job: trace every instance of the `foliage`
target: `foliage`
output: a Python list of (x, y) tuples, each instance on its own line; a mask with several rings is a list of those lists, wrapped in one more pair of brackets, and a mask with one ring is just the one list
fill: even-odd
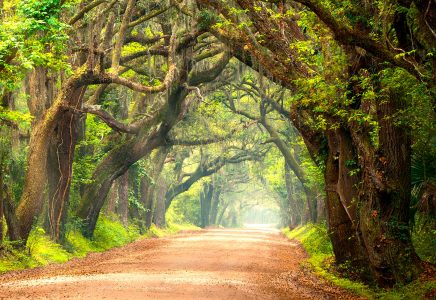
[(173, 223), (188, 223), (193, 224), (199, 226), (200, 224), (200, 201), (199, 201), (201, 189), (201, 184), (197, 183), (186, 192), (182, 194), (174, 199), (172, 204), (168, 210), (166, 217), (168, 222)]
[(2, 250), (3, 256), (0, 257), (0, 273), (12, 270), (31, 268), (52, 263), (60, 263), (68, 261), (73, 256), (60, 245), (55, 243), (47, 236), (42, 228), (36, 226), (32, 231), (27, 242), (26, 250), (18, 250), (10, 243), (4, 243), (2, 246), (6, 248)]
[(139, 236), (139, 229), (131, 224), (127, 230), (120, 222), (112, 221), (105, 217), (101, 216), (98, 221), (94, 235), (93, 240), (92, 238), (93, 243), (97, 249), (106, 250), (110, 248), (117, 247), (121, 246), (130, 242), (138, 238)]
[(436, 221), (435, 219), (421, 213), (416, 213), (414, 225), (412, 232), (412, 240), (415, 247), (417, 253), (422, 260), (429, 262), (433, 264), (436, 264), (436, 226)]
[(58, 0), (40, 1), (26, 0), (22, 0), (17, 4), (17, 9), (11, 8), (5, 15), (9, 16), (0, 23), (0, 71), (0, 91), (5, 90), (12, 90), (15, 86), (16, 82), (22, 78), (26, 72), (36, 66), (44, 66), (54, 70), (67, 69), (67, 64), (65, 63), (66, 57), (64, 56), (65, 44), (68, 38), (66, 32), (68, 25), (62, 22), (59, 18), (63, 3)]

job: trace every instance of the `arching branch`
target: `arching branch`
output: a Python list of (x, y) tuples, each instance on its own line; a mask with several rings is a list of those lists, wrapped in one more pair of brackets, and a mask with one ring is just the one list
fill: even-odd
[(396, 66), (403, 68), (419, 79), (422, 75), (413, 64), (399, 57), (397, 52), (387, 48), (385, 45), (371, 37), (365, 33), (349, 27), (334, 18), (330, 10), (323, 6), (321, 2), (316, 0), (293, 0), (296, 2), (300, 3), (308, 8), (318, 16), (321, 21), (322, 21), (330, 28), (338, 42), (345, 45), (357, 46), (364, 49), (373, 55), (381, 59), (391, 63)]
[(75, 15), (71, 18), (68, 22), (69, 25), (73, 25), (78, 21), (83, 18), (85, 14), (101, 4), (107, 2), (107, 0), (98, 0), (94, 1), (84, 7)]

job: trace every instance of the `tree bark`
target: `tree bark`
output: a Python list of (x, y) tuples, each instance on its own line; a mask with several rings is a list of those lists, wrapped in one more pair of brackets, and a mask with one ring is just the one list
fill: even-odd
[(217, 225), (218, 205), (219, 207), (221, 192), (221, 188), (220, 186), (216, 186), (214, 190), (210, 212), (209, 223), (211, 225)]
[(152, 223), (154, 206), (155, 204), (155, 196), (154, 198), (156, 184), (162, 171), (168, 152), (168, 147), (161, 147), (153, 158), (152, 163), (153, 167), (151, 173), (151, 180), (154, 182), (149, 182), (150, 179), (143, 177), (141, 180), (141, 202), (143, 203), (145, 210), (146, 210), (144, 214), (145, 228), (149, 229)]
[(116, 211), (117, 197), (118, 195), (117, 190), (117, 183), (118, 182), (114, 181), (111, 186), (110, 191), (108, 195), (108, 201), (106, 209), (107, 214), (112, 215), (114, 215)]
[(44, 113), (52, 104), (55, 97), (55, 78), (48, 75), (48, 71), (45, 67), (37, 66), (29, 73), (26, 86), (26, 92), (29, 96), (27, 103), (30, 112), (34, 118), (33, 122), (38, 122), (42, 117)]
[(113, 181), (125, 173), (131, 165), (140, 159), (148, 156), (152, 150), (158, 147), (163, 143), (163, 139), (161, 130), (154, 129), (149, 136), (146, 131), (141, 135), (135, 137), (123, 144), (117, 147), (108, 153), (103, 160), (97, 167), (93, 174), (93, 182), (85, 187), (81, 202), (77, 214), (84, 222), (84, 226), (83, 231), (84, 235), (89, 237), (93, 234), (100, 211), (104, 203)]
[(222, 223), (223, 217), (230, 203), (229, 201), (227, 202), (225, 202), (222, 208), (220, 213), (219, 214), (216, 225), (218, 226)]
[[(331, 239), (337, 264), (342, 264), (350, 262), (353, 267), (361, 268), (363, 259), (361, 251), (361, 247), (358, 234), (356, 234), (357, 230), (356, 202), (351, 199), (356, 199), (355, 190), (351, 189), (355, 180), (348, 177), (348, 169), (345, 165), (345, 161), (349, 158), (355, 157), (341, 143), (341, 139), (337, 137), (343, 132), (339, 129), (335, 131), (330, 131), (328, 136), (329, 148), (324, 176), (325, 176), (327, 208), (328, 216), (328, 225), (329, 235)], [(352, 179), (350, 183), (345, 179)]]
[[(3, 227), (4, 221), (3, 223), (4, 217), (4, 212), (5, 202), (4, 198), (5, 198), (4, 194), (4, 190), (6, 187), (5, 183), (4, 185), (4, 180), (3, 178), (4, 174), (3, 161), (3, 157), (0, 156), (0, 247), (3, 242), (4, 236), (4, 225)], [(1, 5), (0, 8), (1, 10)]]
[(166, 194), (168, 188), (163, 178), (159, 178), (157, 184), (155, 194), (156, 199), (156, 203), (154, 212), (153, 217), (153, 221), (156, 226), (162, 228), (166, 226), (166, 220), (165, 215), (166, 211), (165, 198), (165, 192)]
[(294, 228), (301, 224), (301, 212), (302, 211), (298, 210), (298, 206), (296, 202), (295, 204), (296, 199), (294, 199), (293, 195), (293, 191), (291, 171), (289, 167), (285, 161), (284, 167), (285, 169), (285, 180), (287, 195), (285, 213), (286, 213), (286, 217), (284, 221), (287, 224), (282, 224), (285, 226), (289, 226), (290, 228)]
[(211, 203), (214, 190), (214, 186), (209, 183), (207, 183), (203, 185), (203, 189), (201, 194), (200, 195), (200, 208), (201, 206), (200, 213), (200, 227), (204, 228), (210, 225), (210, 223), (209, 218), (210, 220)]
[[(70, 102), (79, 99), (82, 93), (84, 78), (87, 75), (83, 67), (65, 83), (64, 87), (53, 104), (45, 113), (32, 131), (29, 144), (28, 165), (22, 197), (16, 210), (16, 215), (19, 225), (19, 239), (26, 241), (31, 229), (33, 223), (40, 212), (43, 204), (43, 196), (46, 185), (47, 175), (47, 160), (50, 142), (53, 133), (59, 121), (63, 119), (65, 111), (64, 107), (69, 106)], [(37, 172), (38, 176), (34, 176)]]
[[(65, 226), (69, 203), (72, 171), (75, 149), (79, 135), (79, 116), (71, 111), (66, 111), (56, 124), (50, 143), (48, 154), (47, 172), (48, 176), (48, 216), (49, 232), (52, 239), (57, 242), (63, 242), (65, 238)], [(80, 107), (83, 99), (85, 88), (82, 88), (75, 98), (70, 100), (70, 105), (76, 107)]]
[(123, 225), (123, 226), (127, 228), (128, 224), (128, 214), (129, 210), (128, 199), (129, 195), (128, 194), (129, 183), (128, 178), (128, 173), (130, 172), (125, 172), (124, 174), (119, 177), (117, 181), (118, 183), (118, 214)]
[(356, 130), (352, 131), (353, 141), (358, 145), (363, 184), (359, 190), (359, 198), (361, 205), (359, 212), (360, 229), (374, 278), (379, 286), (388, 287), (398, 282), (408, 282), (416, 278), (420, 271), (420, 261), (415, 252), (409, 231), (411, 182), (410, 176), (411, 172), (410, 137), (408, 128), (394, 124), (390, 118), (402, 107), (401, 96), (391, 94), (389, 100), (377, 102), (377, 115), (379, 122), (379, 151), (374, 151), (369, 142)]

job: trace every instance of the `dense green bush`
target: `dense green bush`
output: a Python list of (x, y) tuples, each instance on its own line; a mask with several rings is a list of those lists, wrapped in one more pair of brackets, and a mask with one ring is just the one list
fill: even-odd
[(0, 273), (12, 270), (31, 268), (38, 266), (46, 265), (50, 263), (63, 263), (74, 257), (83, 257), (92, 252), (101, 252), (112, 248), (121, 246), (140, 238), (139, 230), (136, 226), (131, 225), (126, 229), (119, 221), (110, 219), (104, 216), (100, 216), (97, 225), (94, 237), (92, 240), (85, 238), (78, 230), (72, 229), (67, 232), (65, 245), (63, 246), (52, 241), (41, 227), (37, 227), (32, 230), (24, 250), (16, 250), (11, 243), (5, 242), (3, 246), (2, 256), (0, 256)]

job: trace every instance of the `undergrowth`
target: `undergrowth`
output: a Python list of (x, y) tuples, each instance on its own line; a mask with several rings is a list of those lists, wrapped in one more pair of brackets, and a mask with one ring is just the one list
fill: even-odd
[(423, 281), (417, 280), (407, 285), (396, 287), (390, 290), (374, 289), (360, 282), (351, 280), (347, 278), (343, 278), (329, 271), (334, 256), (332, 246), (328, 236), (325, 224), (308, 224), (292, 230), (286, 228), (281, 231), (290, 239), (296, 239), (303, 245), (306, 251), (310, 256), (306, 263), (313, 269), (315, 273), (338, 286), (345, 288), (357, 294), (365, 297), (369, 299), (398, 300), (415, 299), (413, 300), (425, 299), (425, 295), (436, 288), (436, 282), (432, 281)]
[(141, 238), (160, 237), (167, 236), (178, 232), (182, 230), (192, 230), (198, 228), (188, 224), (177, 224), (174, 222), (168, 222), (167, 228), (158, 228), (153, 225), (145, 234), (141, 235), (139, 229), (136, 225), (129, 225), (127, 229), (115, 218), (103, 216), (101, 215), (98, 220), (93, 239), (88, 239), (83, 236), (79, 230), (73, 229), (67, 232), (65, 245), (54, 243), (41, 227), (37, 227), (32, 230), (24, 250), (17, 250), (13, 245), (7, 242), (3, 243), (2, 255), (0, 255), (0, 273), (14, 270), (18, 270), (43, 266), (52, 263), (63, 263), (75, 257), (83, 257), (92, 252), (102, 252), (112, 248), (122, 246)]

